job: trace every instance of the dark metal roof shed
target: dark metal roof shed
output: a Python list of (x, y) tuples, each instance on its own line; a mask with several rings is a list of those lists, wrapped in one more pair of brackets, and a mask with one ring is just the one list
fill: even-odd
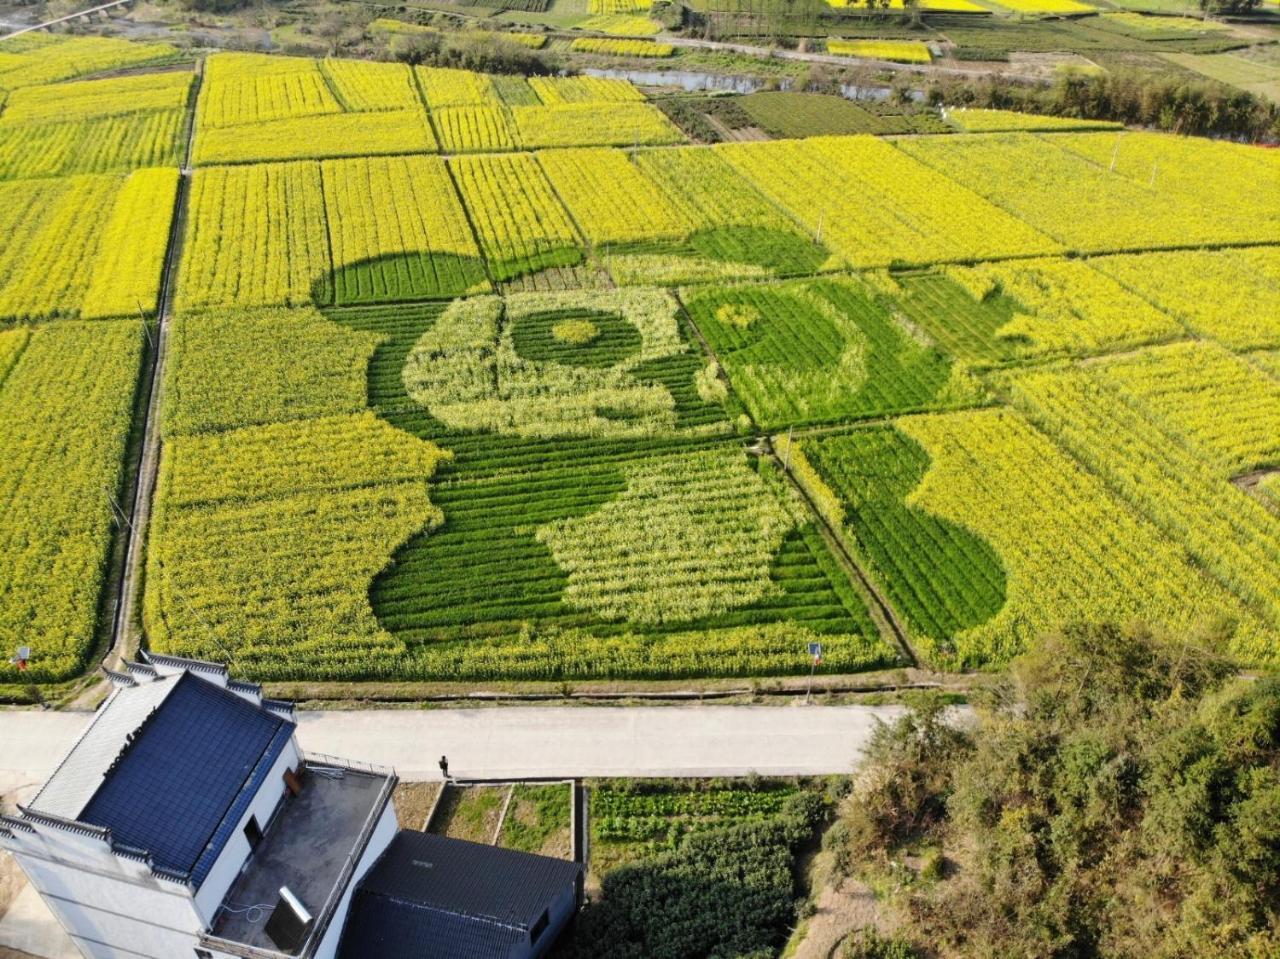
[(405, 959), (426, 955), (464, 959), (504, 959), (518, 943), (528, 943), (530, 929), (564, 890), (577, 884), (582, 868), (576, 863), (402, 829), (362, 881), (352, 905), (340, 949), (340, 959)]

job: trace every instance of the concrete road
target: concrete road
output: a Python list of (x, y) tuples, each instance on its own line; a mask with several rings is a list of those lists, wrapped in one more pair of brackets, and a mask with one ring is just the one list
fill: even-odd
[[(685, 776), (823, 774), (851, 770), (878, 719), (889, 720), (902, 712), (897, 706), (805, 706), (799, 704), (771, 706), (562, 707), (503, 707), (464, 709), (327, 711), (300, 712), (298, 738), (305, 750), (393, 766), (404, 780), (438, 779), (437, 761), (442, 754), (449, 757), (451, 774), (460, 778), (519, 778), (615, 776)], [(0, 795), (40, 782), (47, 776), (88, 722), (88, 712), (0, 711)]]
[(678, 777), (759, 774), (772, 775), (841, 773), (851, 771), (878, 718), (887, 720), (901, 713), (899, 707), (819, 706), (542, 707), (412, 711), (388, 710), (301, 713), (298, 738), (305, 749), (393, 766), (404, 780), (438, 779), (437, 761), (442, 754), (448, 756), (451, 774), (458, 778), (508, 778), (638, 776)]

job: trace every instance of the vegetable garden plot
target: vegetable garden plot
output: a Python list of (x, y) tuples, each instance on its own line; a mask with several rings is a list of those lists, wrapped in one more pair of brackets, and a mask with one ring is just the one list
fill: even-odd
[(492, 152), (514, 149), (516, 145), (509, 115), (505, 109), (492, 106), (440, 107), (432, 112), (431, 118), (443, 152), (450, 153)]
[(497, 282), (556, 266), (569, 266), (582, 262), (581, 240), (536, 159), (527, 153), (515, 155), (453, 158), (448, 164), (487, 262), (489, 273)]
[[(1078, 252), (1111, 252), (1155, 247), (1254, 241), (1261, 239), (1252, 216), (1241, 218), (1233, 204), (1220, 205), (1214, 198), (1192, 196), (1184, 192), (1136, 182), (1056, 145), (1056, 139), (1028, 134), (993, 134), (941, 139), (921, 138), (895, 141), (894, 146), (929, 165)], [(1114, 144), (1112, 134), (1094, 134)]]
[(175, 170), (145, 170), (126, 176), (81, 176), (57, 180), (21, 181), (0, 185), (0, 230), (8, 241), (0, 250), (0, 323), (84, 314), (89, 317), (136, 315), (139, 308), (154, 310), (160, 281), (160, 264), (166, 248), (177, 180)]
[(981, 133), (1025, 131), (1070, 131), (1102, 129), (1123, 129), (1123, 125), (1116, 122), (1087, 120), (1069, 117), (1062, 117), (1022, 113), (1017, 111), (975, 108), (960, 108), (945, 111), (946, 119), (967, 133)]
[(919, 41), (903, 40), (849, 40), (832, 38), (827, 41), (827, 52), (833, 55), (866, 58), (909, 63), (931, 63), (933, 58), (928, 44)]
[(1192, 331), (1237, 349), (1280, 346), (1280, 246), (1212, 251), (1179, 251), (1107, 257), (1090, 260), (1092, 265), (1185, 323)]
[[(940, 641), (934, 648), (919, 643), (934, 660), (954, 666), (1002, 663), (1044, 631), (1073, 621), (1140, 621), (1181, 631), (1222, 619), (1239, 621), (1235, 649), (1256, 643), (1264, 627), (1234, 596), (1188, 561), (1184, 548), (1112, 494), (1103, 483), (1017, 415), (1001, 410), (913, 416), (896, 421), (897, 428), (921, 447), (931, 463), (920, 482), (904, 501), (907, 507), (923, 511), (966, 530), (989, 545), (1005, 568), (1005, 603), (993, 618)], [(898, 552), (900, 567), (910, 559)]]
[(328, 284), (331, 268), (320, 167), (316, 162), (209, 168), (194, 172), (178, 288), (178, 302), (182, 309), (221, 306), (310, 305), (317, 283)]
[(893, 145), (873, 137), (851, 137), (720, 145), (714, 148), (766, 196), (792, 214), (811, 233), (856, 267), (931, 263), (1057, 252), (1058, 244), (919, 163), (903, 161)]
[(394, 110), (420, 110), (421, 103), (410, 67), (403, 64), (370, 62), (366, 61), (331, 58), (321, 61), (321, 70), (345, 110), (360, 112)]
[(620, 14), (600, 14), (589, 17), (574, 25), (578, 29), (615, 36), (628, 37), (646, 37), (653, 36), (661, 32), (662, 28), (660, 24), (643, 16)]
[(618, 866), (675, 848), (684, 837), (732, 825), (764, 822), (779, 815), (787, 801), (799, 792), (793, 783), (773, 782), (714, 785), (684, 782), (605, 781), (590, 784), (592, 871), (599, 876)]
[(188, 72), (167, 72), (110, 79), (73, 82), (21, 88), (10, 94), (0, 115), (0, 128), (26, 123), (66, 122), (132, 114), (180, 111), (186, 107), (194, 75)]
[(48, 37), (16, 47), (14, 41), (8, 41), (0, 50), (0, 88), (9, 89), (52, 83), (112, 70), (170, 61), (182, 55), (176, 47), (165, 43), (139, 43), (112, 38), (111, 37)]
[(590, 38), (584, 37), (573, 40), (570, 46), (571, 52), (594, 53), (616, 56), (650, 58), (664, 58), (672, 56), (676, 48), (670, 43), (660, 43), (648, 40), (619, 38)]
[(554, 150), (538, 154), (538, 159), (550, 181), (589, 241), (596, 246), (645, 243), (657, 240), (681, 240), (693, 231), (695, 225), (670, 198), (630, 162), (623, 151), (602, 148), (585, 150)]
[(438, 149), (409, 68), (402, 65), (333, 60), (329, 61), (219, 53), (209, 58), (198, 104), (195, 160), (203, 164), (434, 152)]
[(417, 80), (428, 107), (432, 110), (444, 107), (463, 106), (496, 106), (500, 103), (490, 76), (465, 70), (419, 66), (414, 68)]
[(682, 294), (693, 319), (726, 369), (729, 379), (759, 425), (770, 429), (810, 423), (827, 423), (897, 412), (981, 402), (981, 388), (960, 367), (953, 367), (939, 350), (914, 338), (876, 298), (871, 290), (852, 279), (690, 289)]
[(443, 160), (431, 157), (414, 156), (327, 161), (321, 166), (334, 274), (334, 300), (341, 305), (456, 296), (488, 288), (479, 252), (467, 219)]
[(316, 63), (312, 62), (309, 70), (262, 76), (250, 76), (209, 82), (202, 87), (197, 113), (197, 122), (200, 132), (215, 128), (264, 123), (269, 121), (343, 112), (343, 108), (334, 95)]
[(199, 131), (195, 141), (195, 160), (198, 165), (385, 155), (438, 152), (439, 148), (425, 114), (420, 110), (365, 113), (342, 113), (299, 117)]
[(27, 179), (65, 176), (80, 173), (112, 173), (157, 166), (178, 166), (182, 159), (182, 144), (185, 116), (184, 111), (176, 110), (65, 122), (34, 122), (0, 126), (0, 179)]
[(179, 178), (177, 169), (142, 169), (130, 175), (119, 190), (99, 241), (99, 249), (90, 271), (90, 280), (80, 314), (85, 319), (137, 316), (139, 312), (154, 313), (157, 308), (172, 219), (174, 214)]
[(629, 81), (588, 76), (572, 76), (568, 77), (530, 77), (529, 84), (543, 104), (551, 106), (566, 104), (644, 102), (645, 96)]
[(0, 537), (0, 643), (11, 649), (26, 645), (35, 651), (27, 677), (34, 682), (66, 679), (81, 671), (92, 648), (112, 529), (111, 497), (119, 485), (143, 343), (141, 325), (130, 323), (62, 323), (27, 331), (0, 332), (0, 354), (9, 352), (9, 361), (0, 360), (0, 414), (6, 427), (0, 432), (0, 509), (5, 517)]

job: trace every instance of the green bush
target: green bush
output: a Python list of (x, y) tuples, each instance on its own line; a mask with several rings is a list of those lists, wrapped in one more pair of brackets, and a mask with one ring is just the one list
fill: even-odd
[(889, 852), (925, 833), (957, 862), (956, 874), (927, 887), (914, 886), (907, 906), (910, 937), (949, 953), (984, 956), (1209, 956), (1248, 959), (1280, 953), (1280, 676), (1239, 680), (1230, 665), (1189, 640), (1163, 641), (1142, 629), (1092, 625), (1043, 639), (1036, 650), (1014, 663), (1011, 680), (989, 692), (976, 729), (954, 749), (940, 748), (935, 715), (917, 714), (880, 732), (872, 748), (872, 762), (845, 826), (849, 849)]

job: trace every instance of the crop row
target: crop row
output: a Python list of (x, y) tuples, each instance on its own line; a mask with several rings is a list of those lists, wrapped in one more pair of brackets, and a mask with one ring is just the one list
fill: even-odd
[(640, 39), (620, 38), (594, 38), (582, 37), (572, 41), (570, 48), (573, 52), (596, 53), (616, 56), (650, 58), (663, 58), (673, 56), (675, 49), (672, 44)]
[[(1276, 200), (1275, 174), (1258, 161), (1260, 175), (1246, 183), (1219, 185), (1217, 175), (1201, 189), (1186, 172), (1207, 166), (1202, 146), (1177, 142), (1192, 138), (1157, 137), (1147, 141), (1127, 134), (1069, 134), (1046, 136), (1015, 133), (944, 138), (915, 138), (895, 142), (895, 147), (975, 192), (1025, 223), (1078, 252), (1103, 252), (1280, 239), (1280, 214), (1272, 215)], [(1111, 169), (1111, 155), (1129, 157), (1132, 151), (1133, 163)], [(1044, 251), (1023, 246), (1023, 253)]]
[[(663, 291), (631, 289), (614, 292), (516, 295), (504, 301), (494, 296), (453, 302), (407, 356), (403, 378), (408, 395), (449, 428), (533, 437), (641, 437), (674, 432), (676, 426), (675, 397), (661, 384), (637, 374), (637, 366), (688, 351), (680, 332), (676, 303)], [(633, 354), (614, 358), (600, 352), (601, 344), (585, 343), (573, 362), (549, 362), (520, 354), (516, 330), (531, 317), (587, 305), (618, 318), (639, 341)]]
[(270, 308), (255, 310), (225, 310), (180, 314), (172, 322), (165, 374), (163, 428), (166, 439), (176, 435), (202, 433), (316, 417), (358, 413), (367, 407), (366, 370), (381, 338), (373, 333), (348, 329), (323, 317), (315, 308)]
[[(952, 181), (905, 156), (894, 144), (868, 136), (722, 145), (715, 148), (765, 195), (788, 210), (816, 237), (856, 267), (929, 263), (1057, 252), (1058, 244)], [(858, 183), (856, 194), (848, 190), (849, 183)], [(1040, 191), (1048, 195), (1041, 180)]]
[(24, 87), (55, 83), (101, 72), (170, 61), (179, 57), (179, 49), (167, 43), (137, 43), (115, 38), (86, 36), (75, 37), (46, 34), (29, 34), (7, 40), (0, 63), (0, 89), (12, 90)]
[(920, 342), (895, 320), (890, 308), (880, 303), (870, 288), (853, 279), (796, 282), (788, 284), (698, 288), (683, 292), (691, 315), (727, 371), (731, 383), (758, 423), (770, 429), (800, 424), (839, 422), (854, 418), (944, 406), (971, 404), (981, 400), (980, 387), (932, 345)]
[[(369, 403), (396, 426), (422, 438), (437, 440), (455, 453), (453, 472), (462, 477), (482, 477), (502, 473), (611, 462), (634, 457), (638, 444), (635, 438), (554, 435), (545, 437), (452, 430), (406, 393), (406, 362), (446, 307), (431, 305), (338, 310), (330, 313), (339, 323), (382, 340), (369, 363)], [(701, 354), (687, 346), (689, 338), (681, 324), (682, 348), (659, 360), (648, 361), (634, 368), (636, 375), (665, 388), (674, 400), (676, 433), (645, 436), (642, 448), (655, 453), (701, 445), (727, 428), (725, 400), (701, 397), (696, 388), (697, 375), (705, 363)], [(599, 300), (588, 290), (556, 308), (562, 314), (605, 313), (609, 299)], [(535, 313), (517, 325), (512, 336), (525, 340), (521, 327), (542, 325), (542, 317)], [(514, 344), (521, 355), (532, 355), (526, 341)]]
[[(1233, 642), (1235, 651), (1252, 662), (1274, 661), (1275, 646), (1263, 639), (1280, 625), (1280, 519), (1214, 469), (1214, 464), (1188, 447), (1182, 435), (1125, 393), (1125, 377), (1111, 382), (1106, 372), (1085, 368), (1057, 373), (1027, 374), (1016, 379), (1016, 400), (1068, 451), (1104, 480), (1115, 494), (1143, 514), (1220, 584), (1245, 602), (1236, 614), (1242, 623)], [(1192, 357), (1175, 352), (1167, 357), (1167, 375), (1191, 378), (1198, 376)], [(1243, 418), (1250, 414), (1247, 408), (1238, 413)]]
[(128, 176), (89, 176), (0, 184), (0, 229), (7, 241), (0, 249), (0, 320), (32, 320), (58, 315), (81, 315), (88, 317), (134, 316), (155, 309), (177, 183), (176, 170), (140, 170)]
[(998, 557), (987, 544), (962, 527), (909, 504), (907, 499), (927, 472), (929, 460), (920, 447), (893, 427), (878, 427), (803, 441), (802, 448), (819, 472), (806, 486), (811, 496), (820, 499), (823, 490), (840, 505), (839, 528), (846, 529), (896, 609), (904, 616), (913, 634), (938, 643), (988, 620), (997, 613), (1005, 601), (1005, 575)]
[(498, 78), (465, 70), (355, 61), (220, 54), (211, 58), (198, 104), (195, 158), (203, 164), (432, 152), (475, 152), (562, 145), (679, 142), (679, 132), (629, 82), (589, 77)]
[[(933, 646), (923, 642), (920, 646), (946, 663), (974, 665), (1005, 660), (1046, 630), (1070, 621), (1139, 621), (1183, 631), (1208, 622), (1239, 620), (1239, 644), (1255, 642), (1261, 626), (1224, 587), (1206, 577), (1187, 557), (1186, 548), (1113, 494), (1103, 482), (1016, 414), (1004, 410), (913, 416), (896, 421), (897, 428), (922, 447), (930, 465), (919, 485), (908, 496), (905, 503), (965, 529), (986, 542), (998, 557), (1006, 575), (1005, 603), (994, 617)], [(1116, 468), (1130, 459), (1113, 460)]]
[(36, 681), (65, 679), (79, 672), (92, 649), (113, 524), (111, 500), (117, 494), (143, 344), (142, 328), (136, 322), (70, 323), (0, 333), (0, 396), (0, 507), (5, 517), (0, 532), (0, 643), (10, 650), (25, 645), (34, 650), (29, 677)]
[(1017, 303), (1017, 312), (993, 335), (1009, 342), (1018, 356), (1035, 356), (1058, 353), (1078, 354), (1120, 350), (1173, 338), (1184, 333), (1182, 325), (1086, 261), (1066, 259), (1037, 259), (947, 268), (947, 274), (983, 299), (996, 289)]
[(56, 177), (82, 173), (111, 173), (156, 166), (178, 166), (181, 160), (181, 144), (185, 114), (179, 110), (134, 114), (63, 122), (35, 122), (0, 126), (0, 180)]
[(338, 304), (418, 299), (488, 288), (478, 247), (444, 162), (434, 157), (412, 156), (326, 161), (321, 167), (325, 195), (324, 215), (328, 223), (334, 278), (334, 297)]
[(403, 648), (377, 625), (369, 605), (367, 586), (403, 540), (442, 521), (441, 513), (428, 501), (426, 482), (442, 455), (436, 447), (391, 429), (368, 413), (339, 419), (302, 420), (200, 437), (178, 438), (165, 445), (151, 534), (144, 616), (149, 637), (158, 651), (207, 657), (232, 655), (251, 670), (287, 651), (291, 662), (336, 670), (361, 660), (365, 670), (377, 670), (379, 660), (396, 656)]

